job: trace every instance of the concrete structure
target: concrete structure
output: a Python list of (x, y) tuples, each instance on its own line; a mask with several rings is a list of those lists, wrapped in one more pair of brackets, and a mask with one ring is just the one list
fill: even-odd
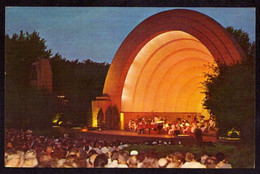
[(52, 91), (52, 73), (50, 63), (48, 59), (42, 59), (32, 64), (31, 73), (30, 81), (31, 85), (37, 88), (45, 88), (49, 90), (50, 91)]
[[(203, 73), (211, 70), (204, 65), (211, 64), (216, 66), (221, 63), (230, 64), (240, 60), (245, 56), (239, 45), (221, 25), (211, 18), (199, 12), (188, 10), (171, 10), (156, 14), (148, 18), (138, 25), (126, 38), (118, 50), (109, 69), (104, 86), (103, 93), (109, 96), (108, 102), (103, 105), (116, 105), (121, 114), (122, 124), (127, 125), (127, 120), (143, 113), (156, 113), (161, 116), (170, 118), (172, 113), (195, 113), (209, 116), (208, 111), (203, 108), (202, 103), (204, 96), (201, 92), (201, 84), (205, 79)], [(98, 98), (93, 103), (93, 107), (96, 107), (95, 103), (99, 102)], [(93, 119), (95, 119), (96, 112), (93, 112)]]

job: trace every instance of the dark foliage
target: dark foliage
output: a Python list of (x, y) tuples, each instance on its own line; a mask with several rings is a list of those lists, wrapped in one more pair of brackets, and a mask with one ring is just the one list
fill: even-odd
[[(105, 79), (109, 66), (107, 63), (96, 63), (88, 59), (88, 60), (82, 62), (78, 62), (78, 60), (72, 61), (67, 60), (57, 53), (57, 54), (50, 59), (53, 75), (53, 92), (59, 95), (65, 95), (68, 101), (67, 106), (65, 109), (66, 114), (74, 124), (86, 123), (87, 120), (90, 120), (92, 116), (93, 115), (87, 114), (90, 109), (91, 111), (91, 101), (95, 99), (97, 96), (101, 96)], [(88, 124), (92, 124), (88, 121), (87, 125)]]
[[(97, 63), (88, 59), (80, 63), (78, 60), (72, 61), (67, 60), (57, 53), (52, 57), (51, 50), (47, 49), (45, 43), (45, 39), (40, 38), (39, 33), (35, 32), (30, 34), (27, 32), (25, 33), (21, 31), (19, 35), (15, 34), (11, 36), (7, 35), (5, 37), (5, 63), (6, 79), (5, 86), (6, 90), (5, 93), (6, 107), (5, 111), (6, 119), (6, 123), (11, 124), (17, 123), (18, 124), (30, 126), (33, 124), (33, 120), (37, 118), (45, 118), (46, 120), (49, 124), (43, 124), (40, 121), (38, 125), (51, 125), (48, 121), (58, 113), (64, 113), (63, 121), (65, 122), (71, 120), (74, 125), (86, 124), (91, 125), (92, 120), (91, 109), (91, 101), (97, 96), (101, 95), (105, 79), (109, 66), (107, 63)], [(53, 77), (53, 91), (49, 92), (39, 89), (34, 89), (30, 87), (30, 73), (32, 63), (42, 58), (50, 60)], [(65, 99), (58, 99), (56, 95), (64, 95)]]
[(48, 127), (50, 124), (51, 118), (55, 110), (54, 105), (55, 107), (56, 100), (51, 94), (51, 93), (43, 89), (35, 89), (30, 87), (30, 74), (31, 66), (33, 62), (42, 58), (46, 58), (48, 59), (51, 55), (51, 50), (47, 50), (47, 48), (45, 44), (46, 40), (39, 38), (39, 33), (35, 32), (29, 34), (28, 32), (24, 33), (21, 31), (19, 35), (15, 34), (11, 37), (8, 35), (6, 35), (5, 40), (5, 85), (5, 116), (6, 126), (27, 127), (40, 127), (38, 128)]
[(209, 110), (211, 114), (216, 116), (217, 121), (219, 129), (219, 135), (224, 136), (227, 134), (227, 131), (233, 128), (237, 129), (241, 131), (241, 136), (245, 141), (242, 142), (254, 142), (254, 138), (255, 100), (255, 70), (254, 65), (255, 47), (255, 43), (250, 44), (249, 41), (248, 34), (243, 32), (242, 30), (234, 30), (231, 26), (226, 29), (231, 33), (241, 46), (245, 53), (247, 57), (241, 61), (228, 66), (224, 64), (220, 65), (217, 67), (211, 67), (214, 73), (210, 74), (206, 74), (207, 80), (204, 84), (206, 97), (204, 102), (204, 106)]

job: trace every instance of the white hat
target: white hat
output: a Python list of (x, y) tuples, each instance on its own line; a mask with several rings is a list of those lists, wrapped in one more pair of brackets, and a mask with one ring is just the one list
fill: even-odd
[(130, 153), (130, 155), (138, 155), (138, 151), (134, 150), (133, 149)]
[(164, 158), (160, 158), (158, 161), (158, 163), (160, 167), (164, 167), (167, 163), (167, 160)]

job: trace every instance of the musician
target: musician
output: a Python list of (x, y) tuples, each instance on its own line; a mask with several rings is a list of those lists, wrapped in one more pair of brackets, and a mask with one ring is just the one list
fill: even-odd
[(144, 118), (142, 119), (141, 120), (138, 125), (138, 127), (139, 131), (138, 129), (139, 135), (141, 133), (145, 133), (145, 123)]
[(154, 118), (154, 123), (157, 123), (158, 121), (158, 117), (156, 115)]
[(204, 121), (204, 124), (201, 129), (203, 133), (204, 132), (208, 132), (208, 125), (209, 125), (208, 121)]
[(138, 123), (138, 119), (135, 119), (133, 122), (133, 132), (136, 132), (137, 131)]
[(183, 130), (184, 130), (186, 126), (185, 125), (185, 121), (183, 120), (184, 121), (180, 121), (179, 125), (180, 127), (180, 131), (183, 132)]
[(187, 121), (190, 123), (192, 123), (192, 116), (190, 115), (188, 115), (188, 117)]
[(196, 122), (193, 122), (191, 126), (191, 133), (195, 133), (195, 131), (198, 127)]
[(150, 123), (152, 125), (156, 124), (156, 121), (155, 123), (153, 118)]
[(177, 130), (181, 131), (180, 121), (177, 121), (175, 125), (176, 129)]
[(163, 130), (166, 132), (168, 132), (169, 127), (170, 127), (168, 123), (168, 122), (165, 121), (163, 124)]
[(176, 129), (176, 126), (175, 125), (177, 124), (173, 123), (172, 123), (168, 132), (169, 135), (172, 135)]
[(128, 124), (128, 127), (130, 131), (133, 131), (133, 127), (132, 123), (133, 125), (133, 120), (131, 119)]
[(143, 125), (145, 125), (146, 121), (145, 118), (146, 117), (142, 118), (141, 123)]
[(184, 126), (183, 133), (186, 133), (191, 132), (191, 126), (188, 121), (189, 120), (186, 120)]
[(207, 129), (211, 130), (215, 130), (216, 124), (215, 119), (214, 121), (213, 117), (210, 117), (209, 124), (209, 128)]
[(205, 119), (204, 121), (205, 117), (206, 116), (200, 116), (199, 123), (198, 124), (199, 128), (202, 128), (204, 125)]
[(158, 125), (157, 126), (159, 134), (161, 133), (161, 129), (163, 128), (163, 122), (164, 122), (162, 118), (160, 116), (157, 122)]

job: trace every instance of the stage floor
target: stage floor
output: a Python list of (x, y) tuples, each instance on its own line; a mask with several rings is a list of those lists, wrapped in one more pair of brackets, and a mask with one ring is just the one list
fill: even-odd
[[(135, 132), (120, 130), (91, 130), (87, 132), (82, 132), (81, 131), (80, 136), (88, 137), (92, 139), (99, 140), (103, 139), (107, 141), (112, 141), (117, 140), (135, 142), (142, 142), (158, 140), (165, 141), (170, 141), (174, 143), (181, 141), (182, 142), (186, 144), (194, 143), (195, 139), (193, 134), (182, 134), (178, 136), (169, 135), (165, 134), (160, 134), (153, 132), (151, 133), (139, 134)], [(212, 136), (206, 135), (208, 136), (203, 135), (203, 141), (206, 142), (216, 142), (217, 140), (216, 136)]]
[(132, 136), (147, 137), (163, 138), (174, 138), (174, 136), (172, 135), (163, 134), (151, 133), (150, 134), (148, 133), (142, 134), (144, 133), (139, 134), (136, 132), (127, 131), (121, 130), (107, 130), (101, 131), (98, 130), (94, 131), (88, 131), (94, 133), (99, 133), (107, 135), (113, 135), (128, 136)]

